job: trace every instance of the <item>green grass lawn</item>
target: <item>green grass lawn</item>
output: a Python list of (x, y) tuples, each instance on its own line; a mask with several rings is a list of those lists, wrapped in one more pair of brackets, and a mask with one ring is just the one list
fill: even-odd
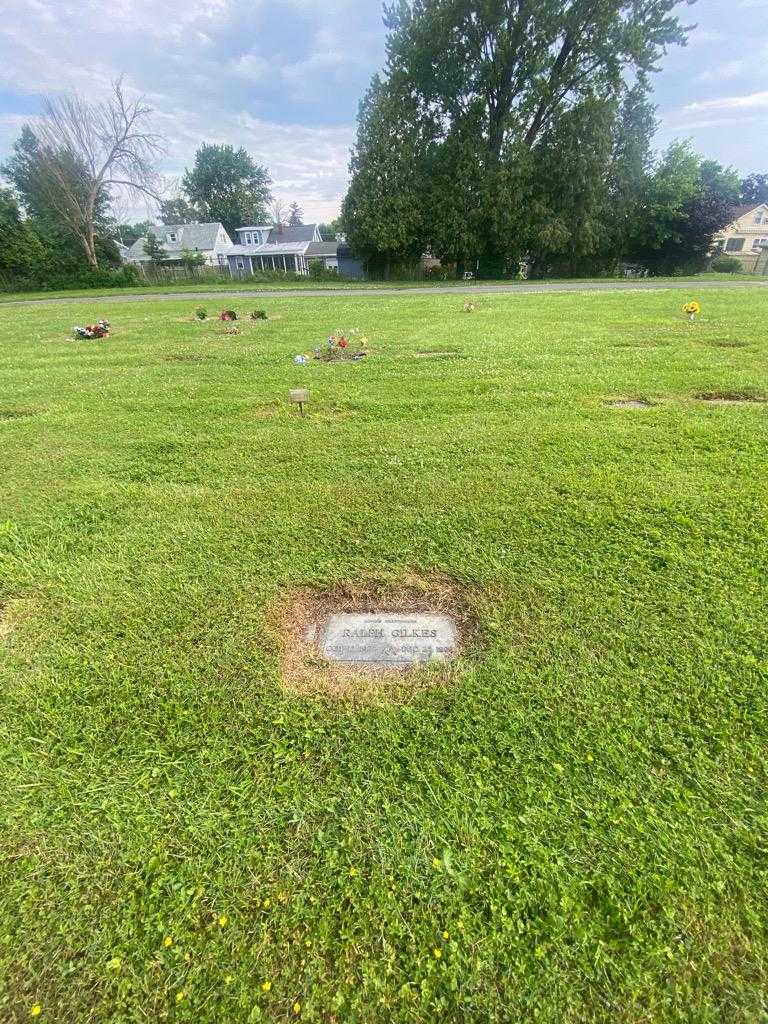
[[(687, 288), (659, 292), (483, 296), (469, 315), (458, 295), (280, 299), (264, 303), (274, 319), (225, 336), (219, 323), (190, 323), (191, 302), (8, 308), (0, 321), (0, 757), (0, 1020), (55, 1022), (324, 1022), (328, 1024), (676, 1022), (756, 1024), (766, 1019), (768, 936), (766, 617), (767, 404), (707, 404), (697, 393), (767, 389), (768, 293), (709, 290), (696, 325), (681, 315)], [(480, 633), (451, 680), (358, 702), (295, 696), (281, 688), (269, 610), (285, 589), (399, 581), (411, 574), (453, 580), (474, 607)], [(295, 366), (293, 360), (338, 327), (357, 327), (371, 338), (371, 356), (359, 364)], [(114, 335), (102, 343), (70, 341), (71, 326), (102, 315), (112, 318)], [(292, 386), (310, 387), (311, 413), (302, 420), (285, 400)], [(605, 399), (645, 398), (647, 409), (610, 408)], [(429, 350), (455, 351), (449, 359), (415, 357)]]

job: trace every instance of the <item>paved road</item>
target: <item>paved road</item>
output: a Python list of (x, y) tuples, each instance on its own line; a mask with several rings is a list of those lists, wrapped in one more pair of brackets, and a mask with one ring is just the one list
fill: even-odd
[(768, 280), (735, 280), (721, 281), (708, 279), (700, 281), (683, 280), (679, 282), (643, 280), (584, 282), (547, 282), (499, 284), (472, 283), (443, 286), (388, 288), (358, 287), (319, 289), (235, 290), (170, 292), (166, 291), (154, 293), (101, 295), (96, 292), (92, 295), (60, 298), (20, 299), (0, 303), (0, 309), (5, 305), (43, 305), (59, 303), (69, 304), (96, 301), (106, 301), (110, 303), (140, 301), (207, 300), (226, 298), (299, 298), (350, 297), (428, 296), (438, 294), (536, 294), (552, 292), (585, 292), (635, 290), (663, 290), (674, 289), (696, 292), (711, 288), (768, 288)]

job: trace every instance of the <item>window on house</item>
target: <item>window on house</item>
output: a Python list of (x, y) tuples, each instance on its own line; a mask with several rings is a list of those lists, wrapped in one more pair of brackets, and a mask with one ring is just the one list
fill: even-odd
[(754, 223), (759, 225), (764, 223), (768, 223), (768, 215), (762, 211), (758, 211), (754, 218)]
[(248, 245), (252, 245), (254, 241), (253, 233), (249, 232), (244, 233), (244, 244)]
[(173, 243), (177, 242), (178, 238), (177, 233), (173, 232), (167, 234), (167, 241)]
[(754, 238), (752, 246), (753, 250), (760, 251), (761, 247), (768, 246), (768, 238), (765, 237), (761, 238)]
[(238, 258), (237, 263), (237, 269), (242, 270), (244, 270), (245, 266), (244, 260)]
[(739, 252), (743, 250), (745, 241), (745, 238), (737, 238), (736, 237), (727, 239), (725, 249), (728, 252)]

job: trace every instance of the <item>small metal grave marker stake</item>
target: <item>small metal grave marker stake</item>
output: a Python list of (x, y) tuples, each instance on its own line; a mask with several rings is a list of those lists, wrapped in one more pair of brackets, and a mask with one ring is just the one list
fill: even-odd
[(289, 398), (292, 403), (299, 405), (301, 415), (304, 416), (304, 404), (309, 402), (309, 394), (308, 389), (302, 389), (293, 389), (289, 390)]

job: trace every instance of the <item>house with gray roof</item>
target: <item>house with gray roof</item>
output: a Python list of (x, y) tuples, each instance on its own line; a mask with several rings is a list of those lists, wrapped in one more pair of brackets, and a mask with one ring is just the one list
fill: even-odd
[(312, 263), (318, 261), (325, 269), (342, 270), (339, 261), (340, 242), (336, 241), (324, 241), (316, 224), (299, 225), (253, 225), (236, 229), (237, 242), (225, 253), (232, 277), (246, 277), (256, 272), (270, 270), (290, 273), (307, 274)]
[[(218, 267), (227, 265), (223, 254), (232, 246), (232, 239), (219, 221), (210, 223), (194, 223), (157, 226), (153, 232), (167, 254), (166, 262), (170, 263), (179, 262), (185, 251), (202, 253), (206, 265)], [(148, 237), (144, 236), (132, 244), (124, 258), (128, 263), (145, 263), (150, 261), (144, 249)]]
[[(220, 223), (192, 223), (172, 225), (160, 225), (154, 229), (155, 235), (167, 254), (165, 262), (169, 264), (179, 263), (185, 251), (203, 253), (206, 265), (229, 270), (232, 277), (241, 278), (266, 270), (290, 273), (307, 274), (313, 262), (318, 262), (326, 269), (337, 270), (352, 278), (362, 276), (362, 264), (352, 258), (347, 247), (338, 241), (323, 241), (317, 224), (279, 225), (251, 225), (236, 229), (236, 239), (234, 243)], [(134, 242), (123, 257), (126, 262), (142, 264), (150, 262), (145, 250), (147, 238), (143, 237)]]

